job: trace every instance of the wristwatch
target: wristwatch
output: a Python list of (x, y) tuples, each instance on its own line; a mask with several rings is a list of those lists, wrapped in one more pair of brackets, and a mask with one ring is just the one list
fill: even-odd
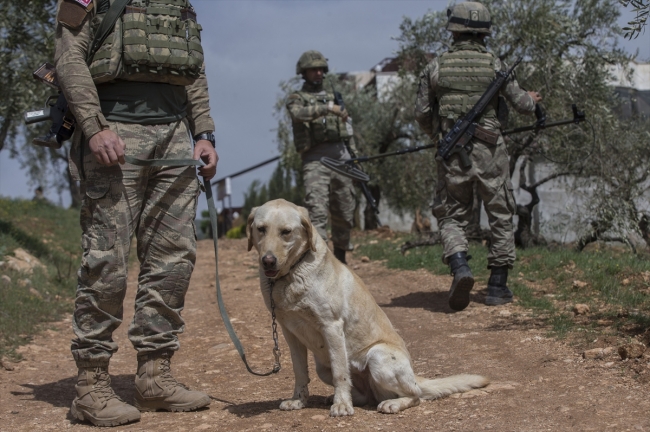
[(212, 144), (213, 148), (216, 148), (216, 142), (214, 134), (211, 132), (206, 132), (197, 135), (193, 137), (195, 142), (197, 142), (200, 140), (206, 140), (210, 142)]

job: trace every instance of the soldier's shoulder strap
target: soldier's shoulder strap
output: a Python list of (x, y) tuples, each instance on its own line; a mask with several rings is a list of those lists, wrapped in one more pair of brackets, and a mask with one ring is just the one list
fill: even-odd
[(91, 63), (95, 54), (112, 31), (117, 20), (122, 14), (126, 6), (132, 0), (115, 0), (111, 5), (95, 34), (94, 38), (89, 48), (86, 59), (87, 64)]

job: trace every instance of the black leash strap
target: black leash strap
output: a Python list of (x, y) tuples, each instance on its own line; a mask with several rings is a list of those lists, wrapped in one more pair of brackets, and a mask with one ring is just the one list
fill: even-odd
[[(217, 219), (217, 214), (214, 201), (212, 188), (210, 182), (204, 178), (204, 185), (212, 230), (213, 234), (215, 258), (216, 280), (216, 292), (219, 311), (223, 322), (229, 335), (249, 373), (258, 376), (267, 376), (279, 372), (281, 368), (280, 359), (280, 353), (278, 345), (277, 326), (275, 319), (274, 304), (272, 295), (273, 283), (270, 283), (270, 291), (272, 310), (272, 316), (273, 320), (272, 325), (274, 344), (273, 354), (275, 359), (273, 369), (265, 373), (258, 373), (253, 371), (247, 362), (244, 348), (233, 327), (223, 301), (219, 279), (218, 258)], [(138, 166), (202, 166), (205, 164), (201, 160), (187, 159), (150, 159), (146, 160), (125, 156), (126, 162)]]

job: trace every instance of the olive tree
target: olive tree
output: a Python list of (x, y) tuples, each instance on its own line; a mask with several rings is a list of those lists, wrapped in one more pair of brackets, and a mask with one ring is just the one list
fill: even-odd
[(79, 191), (76, 183), (69, 177), (67, 156), (69, 148), (68, 142), (59, 150), (31, 145), (32, 138), (45, 133), (50, 125), (44, 122), (35, 126), (25, 127), (23, 117), (25, 112), (43, 106), (48, 96), (53, 95), (54, 91), (32, 77), (32, 73), (42, 64), (54, 58), (54, 41), (56, 0), (35, 0), (24, 2), (18, 2), (10, 0), (0, 0), (0, 61), (3, 66), (0, 70), (0, 151), (8, 151), (13, 159), (28, 171), (31, 184), (47, 184), (60, 192), (66, 189), (70, 190), (73, 206), (79, 206)]
[(619, 3), (625, 7), (632, 6), (632, 10), (636, 13), (636, 17), (632, 21), (628, 22), (628, 27), (624, 27), (625, 37), (630, 39), (638, 37), (644, 30), (647, 23), (647, 19), (650, 13), (650, 1), (646, 0), (619, 0)]

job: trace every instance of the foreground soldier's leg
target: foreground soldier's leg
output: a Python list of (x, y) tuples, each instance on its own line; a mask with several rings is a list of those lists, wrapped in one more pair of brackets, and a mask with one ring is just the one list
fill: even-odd
[[(179, 349), (178, 334), (184, 330), (185, 323), (180, 314), (183, 309), (185, 297), (196, 258), (196, 242), (194, 222), (196, 210), (196, 200), (199, 190), (198, 181), (194, 167), (164, 167), (152, 169), (148, 179), (137, 233), (138, 243), (138, 256), (141, 264), (138, 290), (136, 295), (134, 319), (129, 329), (129, 338), (138, 352), (138, 369), (135, 380), (136, 385), (135, 404), (140, 410), (153, 410), (188, 411), (209, 405), (210, 399), (206, 394), (189, 390), (177, 382), (171, 374), (171, 359), (173, 352)], [(191, 144), (185, 123), (181, 121), (167, 125), (148, 126), (156, 131), (153, 136), (158, 137), (155, 154), (151, 157), (166, 159), (192, 159)]]
[[(73, 327), (76, 337), (72, 342), (72, 353), (79, 369), (78, 379), (76, 387), (77, 396), (73, 402), (71, 410), (74, 417), (101, 426), (113, 426), (140, 419), (139, 411), (124, 402), (111, 390), (108, 366), (112, 354), (117, 351), (117, 345), (112, 338), (112, 333), (122, 322), (130, 239), (140, 211), (141, 196), (138, 192), (139, 169), (130, 165), (108, 167), (99, 165), (95, 160), (86, 145), (84, 165), (85, 179), (83, 183), (86, 191), (82, 205), (80, 220), (83, 232), (82, 239), (83, 255), (78, 277), (78, 285), (73, 318)], [(110, 123), (110, 128), (120, 135), (119, 124)], [(135, 155), (141, 150), (134, 146), (126, 150)]]
[(443, 245), (443, 261), (450, 266), (451, 273), (454, 277), (449, 294), (449, 306), (454, 310), (463, 310), (469, 305), (469, 294), (474, 284), (474, 279), (467, 261), (468, 243), (464, 232), (471, 218), (472, 205), (474, 200), (472, 177), (474, 170), (462, 170), (454, 158), (448, 162), (437, 161), (438, 173), (438, 182), (433, 209), (433, 214), (437, 219)]
[(350, 233), (354, 223), (354, 212), (356, 203), (352, 179), (333, 172), (331, 174), (330, 195), (329, 199), (332, 230), (332, 240), (334, 248), (334, 254), (342, 263), (346, 264), (345, 253), (353, 249), (350, 240)]

